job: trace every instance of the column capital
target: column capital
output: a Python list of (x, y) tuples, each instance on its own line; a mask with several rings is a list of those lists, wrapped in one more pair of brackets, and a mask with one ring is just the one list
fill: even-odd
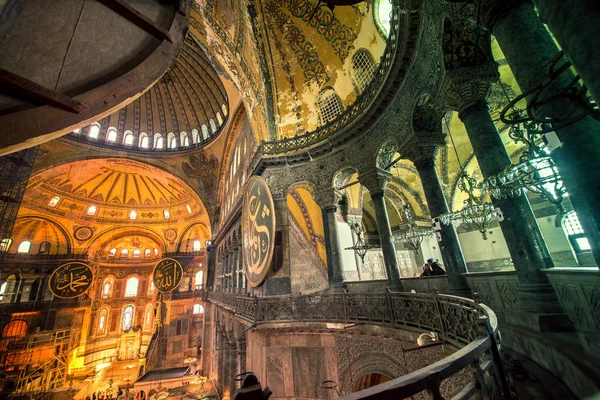
[(377, 195), (379, 194), (383, 195), (387, 183), (391, 180), (392, 176), (390, 172), (383, 170), (379, 168), (374, 168), (364, 173), (361, 173), (358, 178), (359, 182), (370, 191), (371, 196)]
[(533, 5), (530, 0), (481, 0), (481, 3), (484, 27), (493, 33), (494, 27), (498, 21), (507, 16), (519, 7), (525, 4)]
[(402, 157), (411, 160), (416, 167), (420, 164), (425, 163), (429, 163), (435, 166), (436, 162), (436, 157), (440, 147), (445, 145), (445, 135), (437, 132), (415, 132), (401, 147), (399, 151)]
[(342, 192), (334, 187), (325, 187), (316, 189), (314, 195), (313, 193), (313, 198), (318, 205), (324, 210), (331, 208), (336, 209), (339, 204), (342, 197)]
[(489, 62), (478, 66), (468, 67), (447, 72), (440, 91), (441, 102), (450, 109), (456, 111), (460, 111), (464, 108), (479, 101), (485, 101), (491, 90), (492, 83), (498, 80), (499, 75), (496, 63)]

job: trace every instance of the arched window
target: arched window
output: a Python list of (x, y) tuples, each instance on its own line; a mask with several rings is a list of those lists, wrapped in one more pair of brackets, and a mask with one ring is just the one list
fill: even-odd
[(199, 143), (200, 139), (199, 137), (199, 133), (197, 129), (192, 129), (192, 140), (194, 144), (195, 144)]
[(158, 256), (159, 252), (159, 251), (156, 247), (154, 250), (154, 255), (157, 256)]
[(228, 112), (228, 109), (226, 105), (224, 104), (222, 104), (221, 108), (224, 116), (227, 116)]
[(0, 243), (0, 251), (8, 252), (11, 246), (13, 241), (12, 238), (6, 238), (1, 240)]
[(352, 67), (354, 84), (356, 85), (359, 94), (362, 93), (371, 81), (376, 70), (376, 64), (371, 54), (365, 49), (360, 49), (352, 56)]
[(144, 330), (148, 331), (152, 328), (154, 312), (153, 307), (150, 303), (146, 307), (145, 311), (144, 322)]
[(117, 140), (117, 128), (110, 126), (107, 131), (106, 141), (109, 142), (115, 143)]
[(151, 257), (151, 250), (149, 249), (145, 249), (144, 254), (145, 257), (147, 258)]
[(160, 133), (156, 133), (154, 136), (154, 148), (162, 148), (164, 147), (164, 143), (162, 135)]
[(193, 307), (193, 314), (195, 315), (204, 313), (204, 307), (200, 304), (195, 304)]
[(223, 124), (223, 119), (220, 113), (218, 112), (217, 111), (216, 115), (219, 126), (222, 126)]
[(373, 16), (375, 20), (376, 25), (381, 34), (387, 39), (389, 33), (389, 29), (392, 11), (392, 0), (374, 0), (374, 11)]
[(29, 253), (30, 251), (31, 246), (31, 242), (29, 241), (23, 241), (19, 246), (17, 252), (20, 253)]
[(150, 279), (150, 283), (148, 287), (148, 294), (153, 294), (155, 290), (155, 287), (153, 279)]
[(125, 248), (121, 250), (120, 254), (120, 258), (127, 258), (128, 254), (128, 250), (129, 249)]
[(139, 249), (135, 249), (133, 252), (133, 258), (140, 258), (141, 254), (141, 250)]
[(172, 149), (176, 148), (177, 147), (177, 143), (175, 134), (172, 132), (171, 131), (168, 135), (168, 147)]
[(193, 251), (195, 252), (199, 252), (201, 249), (201, 244), (200, 240), (194, 240), (193, 243)]
[(7, 277), (5, 284), (3, 284), (4, 288), (4, 291), (2, 291), (2, 300), (4, 303), (13, 302), (15, 298), (18, 285), (19, 279), (16, 274), (12, 274)]
[(109, 257), (114, 257), (116, 254), (117, 250), (116, 248), (112, 248), (109, 252)]
[(113, 279), (109, 277), (110, 278), (107, 278), (103, 281), (101, 297), (104, 299), (109, 298), (112, 296), (113, 287), (114, 283)]
[(203, 271), (198, 271), (195, 275), (195, 283), (196, 289), (201, 289), (203, 285)]
[(165, 219), (170, 219), (170, 211), (168, 210), (164, 210), (163, 213)]
[(207, 125), (203, 124), (201, 127), (202, 134), (203, 140), (207, 140), (209, 137), (209, 131)]
[(139, 147), (144, 148), (149, 148), (149, 139), (147, 133), (143, 132), (141, 134), (140, 132), (139, 143)]
[(106, 308), (102, 308), (99, 312), (98, 317), (97, 329), (96, 334), (100, 336), (100, 335), (104, 335), (106, 334), (108, 318), (108, 311)]
[(129, 219), (134, 220), (138, 219), (137, 218), (137, 212), (135, 210), (131, 210), (129, 214)]
[(137, 296), (139, 281), (140, 280), (136, 277), (132, 277), (127, 280), (126, 284), (125, 297), (135, 297)]
[(317, 104), (319, 112), (319, 121), (322, 126), (334, 120), (343, 112), (343, 108), (342, 103), (338, 95), (331, 87), (322, 91), (318, 99)]
[(123, 144), (128, 145), (133, 145), (133, 139), (134, 141), (133, 133), (130, 131), (125, 131), (124, 135)]
[(87, 210), (87, 215), (92, 216), (96, 215), (97, 211), (97, 207), (94, 205), (90, 205)]
[(78, 128), (79, 129), (75, 129), (71, 132), (75, 134), (80, 134), (81, 130)]
[(121, 320), (121, 330), (125, 331), (129, 331), (133, 327), (135, 311), (135, 307), (132, 305), (128, 305), (123, 308)]
[(578, 217), (575, 211), (571, 211), (564, 216), (561, 222), (562, 222), (563, 229), (577, 253), (583, 252), (592, 250), (589, 241), (586, 236)]
[(53, 196), (48, 203), (48, 206), (54, 208), (57, 206), (61, 199), (59, 196)]
[(181, 132), (180, 133), (180, 140), (181, 146), (182, 146), (186, 147), (190, 145), (189, 140), (189, 138), (187, 132), (183, 131)]
[(26, 322), (22, 320), (13, 320), (5, 326), (2, 332), (2, 337), (21, 337), (26, 335), (27, 331), (27, 327), (28, 327)]
[(209, 119), (211, 120), (209, 121), (211, 129), (213, 134), (217, 132), (217, 127), (214, 120), (213, 119)]
[(188, 205), (190, 204), (186, 205), (186, 209), (189, 214), (192, 214), (192, 210), (190, 205)]
[(39, 254), (45, 254), (49, 253), (50, 249), (50, 242), (46, 241), (45, 241), (41, 243), (40, 242), (39, 250)]
[(4, 300), (4, 296), (7, 291), (8, 284), (7, 280), (6, 282), (2, 283), (2, 285), (0, 285), (0, 301), (2, 301)]
[(90, 126), (88, 134), (88, 137), (94, 139), (98, 139), (101, 126), (96, 122), (95, 122), (90, 125)]

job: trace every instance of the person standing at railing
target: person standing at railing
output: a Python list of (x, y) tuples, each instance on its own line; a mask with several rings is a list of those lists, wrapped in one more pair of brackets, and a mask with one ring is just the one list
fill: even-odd
[(422, 277), (433, 276), (437, 276), (446, 275), (446, 271), (440, 266), (438, 262), (437, 262), (433, 260), (435, 259), (432, 258), (428, 259), (426, 264), (423, 265), (423, 272), (421, 275)]

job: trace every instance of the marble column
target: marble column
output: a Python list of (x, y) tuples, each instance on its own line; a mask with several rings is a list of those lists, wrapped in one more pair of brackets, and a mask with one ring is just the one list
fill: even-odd
[[(564, 127), (556, 126), (556, 133), (563, 145), (550, 153), (559, 170), (569, 197), (590, 243), (596, 264), (600, 266), (600, 209), (597, 205), (600, 194), (600, 175), (594, 172), (600, 170), (600, 123), (589, 116), (574, 124)], [(546, 82), (548, 78), (547, 72), (550, 64), (559, 51), (554, 41), (539, 18), (530, 2), (519, 0), (494, 0), (492, 5), (487, 11), (485, 20), (488, 28), (496, 38), (522, 91), (527, 92)], [(566, 11), (570, 6), (576, 14), (589, 6), (597, 10), (593, 13), (590, 11), (589, 17), (598, 13), (599, 6), (585, 0), (545, 1), (535, 1), (543, 8), (539, 11), (553, 22), (553, 26), (562, 25), (566, 30), (556, 29), (562, 36), (575, 27), (588, 39), (590, 32), (594, 32), (597, 22), (592, 23), (586, 27), (581, 25), (584, 20), (567, 19), (567, 14), (558, 13), (549, 15), (548, 11), (552, 9)], [(565, 111), (573, 108), (572, 102), (565, 99), (558, 99), (535, 111), (537, 115), (545, 117), (555, 117), (564, 115)], [(571, 71), (566, 71), (548, 89), (546, 95), (554, 94), (567, 86), (573, 77)], [(575, 57), (577, 61), (587, 59), (587, 55), (598, 54), (600, 48), (595, 44), (585, 49), (589, 53), (584, 56), (582, 49), (574, 50), (582, 57)], [(585, 71), (598, 70), (600, 64), (595, 59)], [(589, 85), (600, 85), (600, 74), (595, 74)], [(574, 35), (571, 40), (574, 46), (579, 46), (580, 35)]]
[(329, 290), (335, 292), (343, 292), (344, 275), (342, 259), (342, 249), (339, 242), (338, 229), (336, 218), (339, 208), (339, 202), (341, 198), (341, 194), (334, 188), (325, 188), (317, 192), (314, 197), (316, 202), (321, 208), (325, 231), (326, 239), (325, 243), (329, 261), (328, 268)]
[(600, 21), (600, 7), (597, 0), (533, 0), (540, 15), (553, 33), (561, 47), (565, 52), (571, 62), (586, 84), (595, 101), (600, 104), (600, 55), (600, 46), (598, 46), (598, 21)]
[[(540, 269), (552, 268), (553, 264), (548, 250), (528, 200), (525, 195), (515, 197), (492, 200), (494, 206), (499, 207), (504, 215), (504, 219), (500, 225), (516, 271), (519, 283), (519, 309), (530, 313), (556, 315), (540, 323), (541, 329), (550, 329), (550, 324), (556, 329), (567, 328), (568, 320), (564, 314), (553, 289), (547, 277)], [(465, 126), (483, 175), (486, 178), (499, 172), (512, 163), (510, 159), (490, 114), (488, 104), (484, 101), (480, 100), (462, 108), (459, 115)]]
[(233, 260), (234, 260), (231, 268), (231, 272), (232, 276), (231, 275), (232, 283), (232, 292), (237, 294), (238, 290), (238, 271), (239, 259), (240, 247), (239, 249), (237, 242), (236, 245), (233, 251)]
[(387, 210), (385, 203), (385, 197), (384, 193), (387, 183), (392, 176), (389, 172), (377, 168), (366, 173), (361, 173), (358, 178), (361, 184), (369, 190), (376, 216), (376, 222), (386, 270), (389, 288), (398, 291), (402, 290), (396, 252)]
[[(410, 159), (419, 173), (430, 214), (432, 218), (450, 212), (445, 197), (436, 169), (436, 157), (439, 145), (431, 144), (423, 146), (409, 141), (411, 149), (400, 149), (400, 154)], [(471, 297), (471, 291), (463, 274), (467, 272), (466, 263), (454, 224), (442, 225), (440, 232), (441, 237), (440, 248), (444, 265), (446, 269), (450, 294), (466, 297)]]

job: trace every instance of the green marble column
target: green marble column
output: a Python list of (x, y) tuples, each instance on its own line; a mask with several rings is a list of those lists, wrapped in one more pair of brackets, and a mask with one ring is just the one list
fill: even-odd
[[(572, 125), (555, 130), (563, 146), (552, 152), (551, 156), (557, 166), (569, 194), (569, 198), (579, 218), (590, 243), (596, 264), (600, 265), (600, 207), (598, 206), (600, 197), (600, 175), (595, 171), (600, 171), (600, 123), (589, 116)], [(487, 26), (496, 38), (522, 91), (528, 91), (547, 81), (548, 66), (559, 51), (547, 30), (536, 13), (531, 3), (523, 0), (501, 0), (488, 10), (485, 21)], [(559, 100), (539, 110), (540, 115), (553, 117), (562, 114), (572, 106), (569, 100)], [(549, 93), (558, 91), (569, 83), (574, 75), (567, 71), (553, 85)], [(551, 2), (557, 10), (563, 10), (563, 4), (575, 2), (568, 0), (550, 0), (538, 2), (549, 10)], [(581, 30), (587, 32), (597, 28), (597, 22)], [(583, 20), (565, 22), (571, 28), (575, 23), (582, 24)], [(576, 3), (587, 4), (586, 0), (581, 0)], [(553, 15), (551, 19), (556, 19), (558, 15)], [(589, 51), (598, 51), (597, 47)], [(596, 58), (595, 65), (600, 63)], [(600, 79), (600, 74), (595, 78)]]
[(321, 207), (326, 239), (325, 243), (328, 256), (328, 270), (329, 290), (336, 292), (342, 292), (344, 279), (342, 256), (342, 249), (340, 246), (337, 226), (336, 221), (336, 217), (338, 210), (338, 206), (341, 195), (333, 188), (329, 188), (320, 191), (315, 194), (314, 198), (317, 204)]
[[(519, 285), (519, 308), (523, 311), (539, 314), (562, 314), (562, 309), (548, 279), (541, 269), (554, 267), (551, 258), (526, 195), (504, 199), (493, 199), (493, 204), (501, 209), (504, 215), (504, 220), (499, 223), (505, 239), (518, 277)], [(462, 108), (459, 115), (465, 126), (484, 178), (500, 172), (511, 163), (510, 159), (489, 112), (488, 104), (483, 101), (478, 101)]]
[[(441, 237), (440, 248), (444, 265), (446, 269), (450, 294), (466, 297), (471, 297), (471, 291), (463, 274), (467, 272), (466, 264), (456, 230), (453, 224), (443, 225), (440, 232)], [(431, 153), (414, 159), (413, 162), (419, 174), (431, 217), (435, 217), (449, 212), (449, 210), (443, 190), (436, 169), (436, 162), (437, 146), (431, 149)]]

